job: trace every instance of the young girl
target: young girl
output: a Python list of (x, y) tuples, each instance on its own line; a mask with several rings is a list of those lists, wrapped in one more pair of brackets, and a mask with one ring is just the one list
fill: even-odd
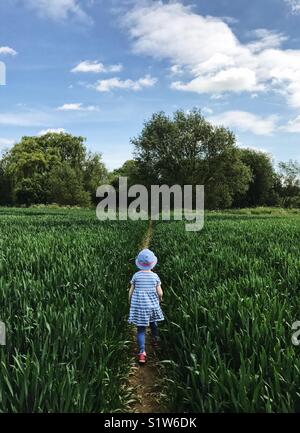
[(137, 342), (139, 349), (138, 361), (142, 364), (146, 362), (145, 339), (146, 327), (150, 325), (154, 347), (157, 347), (157, 334), (158, 332), (157, 321), (162, 321), (164, 318), (160, 305), (162, 300), (163, 292), (161, 288), (161, 281), (157, 274), (151, 271), (157, 263), (157, 258), (151, 250), (147, 249), (143, 249), (138, 255), (136, 259), (136, 266), (141, 270), (134, 274), (131, 281), (131, 285), (129, 293), (130, 311), (128, 322), (137, 325)]

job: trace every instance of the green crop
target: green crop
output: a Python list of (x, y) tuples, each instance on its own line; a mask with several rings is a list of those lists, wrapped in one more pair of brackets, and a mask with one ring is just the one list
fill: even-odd
[[(197, 233), (186, 232), (184, 222), (157, 222), (153, 228), (153, 238), (150, 246), (158, 256), (159, 264), (156, 270), (161, 277), (164, 291), (163, 309), (167, 320), (160, 325), (163, 350), (160, 354), (167, 391), (161, 391), (170, 398), (167, 406), (170, 411), (203, 412), (300, 412), (300, 369), (299, 346), (292, 346), (292, 323), (299, 320), (300, 258), (300, 215), (252, 215), (211, 213), (206, 218), (204, 230)], [(127, 324), (128, 306), (126, 290), (137, 250), (146, 232), (147, 223), (142, 221), (98, 222), (93, 211), (45, 209), (0, 209), (0, 318), (7, 327), (7, 345), (0, 348), (0, 412), (110, 412), (124, 410), (132, 392), (124, 387), (130, 364), (129, 341), (131, 337)]]
[(215, 214), (207, 217), (204, 230), (198, 233), (186, 232), (182, 222), (156, 223), (152, 247), (158, 253), (160, 266), (157, 270), (162, 280), (165, 291), (165, 300), (163, 306), (166, 318), (162, 334), (168, 387), (171, 398), (170, 409), (174, 411), (217, 412), (300, 412), (300, 366), (299, 347), (293, 346), (291, 340), (292, 333), (291, 326), (294, 321), (300, 320), (299, 303), (300, 275), (300, 216), (278, 217), (265, 217)]
[(126, 402), (126, 392), (121, 386), (129, 364), (127, 315), (128, 310), (126, 289), (133, 266), (136, 249), (146, 229), (146, 222), (98, 222), (94, 212), (73, 211), (0, 210), (0, 318), (7, 326), (7, 345), (0, 348), (0, 412), (99, 412), (120, 410)]

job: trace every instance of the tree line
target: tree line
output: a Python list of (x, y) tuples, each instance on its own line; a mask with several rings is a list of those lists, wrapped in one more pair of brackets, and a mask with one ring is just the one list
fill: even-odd
[(134, 147), (134, 158), (125, 162), (119, 169), (109, 172), (104, 165), (101, 155), (87, 151), (84, 138), (65, 133), (51, 133), (35, 137), (24, 137), (10, 149), (4, 152), (0, 161), (0, 205), (18, 205), (48, 204), (89, 206), (97, 203), (96, 188), (102, 184), (109, 183), (117, 187), (119, 176), (127, 176), (129, 185), (142, 184), (148, 187), (154, 184), (205, 185), (205, 207), (209, 209), (218, 209), (235, 207), (273, 206), (300, 207), (300, 164), (296, 161), (281, 162), (276, 170), (272, 162), (272, 157), (266, 153), (256, 150), (239, 148), (236, 143), (236, 138), (232, 131), (221, 126), (215, 126), (206, 120), (199, 109), (190, 112), (176, 111), (172, 116), (168, 116), (163, 112), (155, 113), (144, 125), (140, 134), (131, 140)]

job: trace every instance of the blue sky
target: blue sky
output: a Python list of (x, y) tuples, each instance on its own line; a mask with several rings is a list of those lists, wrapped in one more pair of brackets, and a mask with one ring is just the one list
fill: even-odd
[(102, 153), (104, 161), (110, 169), (118, 167), (133, 154), (130, 139), (140, 132), (144, 121), (156, 110), (171, 113), (179, 108), (186, 110), (196, 107), (201, 108), (205, 116), (214, 123), (228, 126), (236, 133), (239, 146), (257, 148), (273, 154), (275, 163), (281, 160), (300, 159), (300, 0), (217, 0), (179, 1), (89, 0), (7, 0), (0, 3), (0, 60), (6, 64), (6, 85), (0, 85), (0, 149), (7, 148), (24, 135), (37, 135), (49, 130), (62, 130), (86, 137), (88, 149)]

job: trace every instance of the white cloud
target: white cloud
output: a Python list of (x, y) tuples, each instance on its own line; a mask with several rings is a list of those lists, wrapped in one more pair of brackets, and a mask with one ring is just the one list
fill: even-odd
[(232, 128), (236, 128), (242, 131), (246, 131), (251, 132), (257, 135), (271, 135), (276, 130), (277, 126), (277, 117), (273, 115), (266, 117), (261, 117), (252, 113), (244, 111), (228, 111), (209, 118), (212, 123), (216, 125), (221, 125)]
[(283, 0), (290, 6), (292, 13), (296, 14), (300, 13), (300, 0)]
[(10, 55), (15, 56), (17, 53), (18, 52), (13, 49), (7, 46), (3, 46), (1, 47), (0, 48), (0, 54), (3, 55)]
[(256, 93), (268, 91), (280, 92), (292, 107), (300, 107), (300, 50), (281, 48), (287, 37), (280, 33), (264, 29), (257, 29), (250, 33), (251, 41), (243, 44), (236, 36), (228, 24), (228, 20), (210, 16), (202, 16), (194, 12), (194, 9), (175, 1), (165, 3), (161, 1), (144, 1), (129, 10), (122, 18), (123, 25), (129, 33), (135, 53), (168, 60), (175, 71), (186, 71), (186, 80), (172, 82), (172, 88), (200, 93), (221, 94), (227, 92), (245, 92)]
[(182, 75), (184, 72), (183, 68), (179, 65), (175, 65), (177, 64), (170, 66), (170, 74), (173, 76), (178, 75)]
[(24, 112), (5, 112), (0, 113), (0, 125), (6, 125), (20, 127), (38, 126), (42, 126), (49, 123), (49, 117), (47, 114), (37, 111), (28, 111)]
[(45, 129), (40, 131), (38, 134), (38, 136), (42, 136), (47, 134), (50, 133), (66, 133), (66, 130), (63, 128), (48, 128), (50, 129)]
[(91, 111), (89, 112), (95, 111), (99, 111), (99, 107), (97, 106), (92, 105), (88, 106), (83, 106), (83, 104), (81, 103), (72, 103), (68, 104), (64, 104), (56, 109), (59, 111)]
[(291, 120), (287, 123), (288, 124), (284, 126), (280, 129), (286, 132), (295, 133), (300, 133), (300, 115), (297, 116), (297, 117)]
[(45, 17), (55, 20), (59, 21), (69, 19), (70, 17), (74, 17), (79, 20), (83, 22), (90, 22), (91, 19), (86, 13), (83, 9), (79, 0), (23, 0), (25, 5), (32, 9), (36, 10), (39, 15)]
[(201, 111), (206, 114), (213, 114), (213, 110), (211, 108), (207, 107), (203, 107)]
[(229, 24), (233, 24), (231, 25), (239, 23), (239, 20), (233, 17), (229, 16), (224, 16), (219, 18), (223, 19), (221, 20), (223, 21), (228, 23)]
[(109, 72), (114, 73), (119, 72), (123, 70), (123, 66), (120, 64), (110, 65), (106, 66), (102, 63), (97, 61), (91, 61), (87, 60), (81, 62), (71, 70), (71, 72), (76, 73), (104, 73)]
[(254, 53), (259, 52), (265, 49), (274, 48), (279, 48), (282, 44), (282, 43), (288, 39), (284, 34), (264, 29), (256, 29), (250, 33), (255, 39), (255, 41), (248, 44), (248, 48)]
[(155, 85), (157, 81), (157, 79), (148, 75), (135, 81), (130, 79), (122, 80), (118, 77), (114, 77), (109, 79), (101, 80), (97, 81), (95, 85), (93, 86), (97, 91), (102, 92), (108, 92), (114, 89), (127, 89), (135, 91), (139, 91), (143, 88), (151, 87)]
[(195, 92), (200, 93), (221, 93), (227, 91), (235, 92), (261, 90), (262, 86), (257, 84), (255, 73), (251, 70), (247, 68), (229, 68), (231, 69), (223, 70), (214, 75), (199, 76), (188, 83), (174, 82), (171, 84), (171, 88), (175, 89)]
[(3, 138), (0, 137), (0, 147), (4, 147), (11, 146), (15, 141), (11, 139)]
[(212, 100), (220, 100), (225, 99), (225, 98), (224, 94), (219, 94), (221, 93), (217, 94), (215, 93), (211, 95), (210, 98)]

